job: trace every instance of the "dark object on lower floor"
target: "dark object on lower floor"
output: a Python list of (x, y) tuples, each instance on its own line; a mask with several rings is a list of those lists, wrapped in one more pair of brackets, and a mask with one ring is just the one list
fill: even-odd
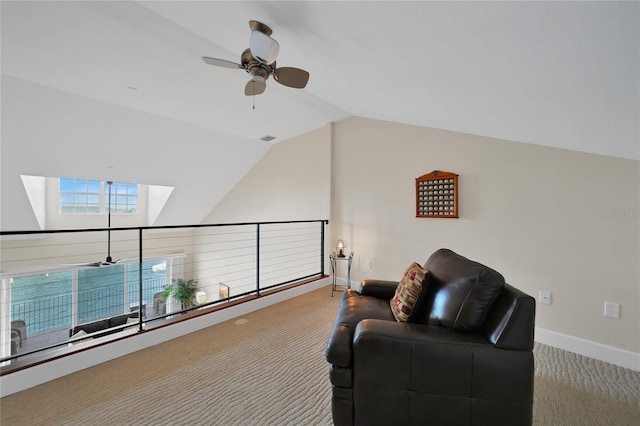
[(69, 337), (72, 337), (79, 332), (83, 331), (88, 334), (95, 333), (104, 330), (104, 332), (95, 335), (92, 337), (99, 337), (114, 333), (123, 330), (123, 328), (113, 328), (127, 324), (128, 319), (131, 318), (137, 320), (138, 318), (138, 312), (136, 311), (131, 313), (118, 315), (116, 316), (78, 325), (69, 330)]
[(11, 322), (11, 355), (16, 355), (20, 347), (21, 349), (27, 337), (26, 324), (25, 320), (15, 320)]

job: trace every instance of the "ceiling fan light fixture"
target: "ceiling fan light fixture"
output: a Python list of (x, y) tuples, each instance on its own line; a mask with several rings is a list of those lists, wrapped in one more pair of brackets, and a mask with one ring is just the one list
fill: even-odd
[(252, 81), (264, 81), (269, 77), (269, 73), (264, 67), (260, 66), (254, 66), (249, 69), (249, 73), (252, 77)]
[(263, 63), (270, 65), (276, 60), (279, 52), (279, 44), (276, 40), (265, 34), (259, 31), (252, 31), (250, 37), (250, 46), (249, 48), (253, 57)]

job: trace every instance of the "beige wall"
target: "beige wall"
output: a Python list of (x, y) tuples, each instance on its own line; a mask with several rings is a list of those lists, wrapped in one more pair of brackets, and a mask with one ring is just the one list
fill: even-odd
[[(493, 139), (446, 131), (358, 118), (354, 118), (335, 124), (333, 143), (332, 241), (342, 237), (356, 254), (352, 274), (353, 281), (369, 277), (399, 279), (405, 267), (414, 260), (423, 263), (434, 250), (445, 247), (495, 268), (512, 284), (537, 298), (539, 290), (552, 291), (552, 305), (537, 305), (537, 327), (634, 352), (640, 352), (640, 266), (640, 218), (640, 162)], [(415, 219), (415, 178), (434, 170), (450, 171), (459, 174), (459, 219)], [(621, 319), (603, 317), (604, 300), (621, 303)], [(365, 260), (372, 260), (372, 270), (365, 269)]]
[(222, 200), (203, 221), (203, 223), (235, 223), (257, 221), (275, 221), (328, 219), (330, 208), (330, 191), (331, 125), (323, 127), (288, 140), (275, 144), (265, 155)]

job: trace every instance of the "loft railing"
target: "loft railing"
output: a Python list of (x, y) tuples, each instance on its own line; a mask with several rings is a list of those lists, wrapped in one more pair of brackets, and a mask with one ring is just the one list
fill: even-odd
[[(127, 314), (137, 318), (135, 328), (139, 331), (155, 326), (178, 314), (248, 296), (259, 295), (264, 291), (324, 275), (326, 220), (294, 221), (123, 228), (101, 228), (97, 229), (0, 232), (0, 276), (2, 283), (0, 294), (0, 364), (23, 357), (75, 343), (78, 337), (70, 337), (70, 331), (89, 323)], [(197, 306), (185, 309), (174, 298), (162, 299), (163, 289), (179, 278), (197, 281)], [(109, 254), (114, 264), (105, 263)], [(126, 328), (121, 325), (116, 327), (116, 331)], [(137, 315), (142, 305), (142, 315)]]

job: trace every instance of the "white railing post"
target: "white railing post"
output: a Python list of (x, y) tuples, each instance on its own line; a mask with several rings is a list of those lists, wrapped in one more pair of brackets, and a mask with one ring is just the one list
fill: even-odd
[(78, 317), (78, 305), (79, 301), (78, 286), (78, 270), (74, 269), (72, 272), (72, 305), (71, 326), (72, 330), (78, 323), (77, 319)]
[(11, 355), (11, 289), (12, 278), (2, 278), (1, 282), (0, 293), (0, 359)]

